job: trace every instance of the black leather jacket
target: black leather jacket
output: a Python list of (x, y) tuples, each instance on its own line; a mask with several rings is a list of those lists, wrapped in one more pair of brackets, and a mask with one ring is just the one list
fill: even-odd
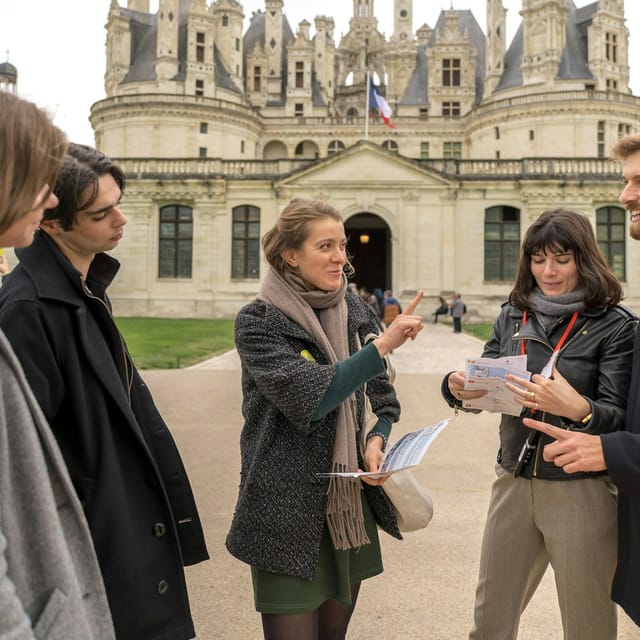
[[(555, 425), (597, 434), (623, 429), (632, 360), (635, 334), (638, 318), (633, 312), (620, 304), (595, 311), (586, 311), (581, 313), (559, 353), (556, 365), (558, 370), (576, 390), (590, 402), (592, 417), (586, 426), (552, 414), (541, 412), (535, 418)], [(540, 372), (549, 359), (572, 314), (561, 317), (547, 335), (531, 313), (526, 324), (522, 328), (522, 312), (506, 303), (494, 325), (493, 334), (484, 347), (483, 357), (495, 358), (520, 354), (522, 339), (526, 340), (527, 370), (533, 373)], [(525, 409), (520, 417), (502, 415), (500, 425), (500, 447), (496, 460), (508, 471), (513, 473), (518, 457), (531, 430), (523, 425), (521, 418), (530, 414)], [(570, 480), (594, 475), (589, 473), (568, 474), (554, 464), (543, 459), (542, 448), (553, 440), (542, 433), (531, 458), (522, 471), (521, 476), (555, 480)], [(452, 408), (460, 403), (448, 392), (446, 375), (442, 387), (443, 395)]]

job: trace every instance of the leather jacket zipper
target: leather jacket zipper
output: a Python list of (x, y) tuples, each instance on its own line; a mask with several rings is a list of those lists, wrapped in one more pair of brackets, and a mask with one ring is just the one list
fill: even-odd
[[(540, 437), (536, 445), (533, 468), (532, 473), (532, 477), (537, 477), (541, 453), (543, 448), (542, 443), (544, 438)], [(562, 353), (578, 336), (583, 335), (587, 326), (589, 321), (587, 320), (585, 324), (559, 351), (557, 361)], [(540, 420), (544, 421), (547, 412), (543, 412)]]

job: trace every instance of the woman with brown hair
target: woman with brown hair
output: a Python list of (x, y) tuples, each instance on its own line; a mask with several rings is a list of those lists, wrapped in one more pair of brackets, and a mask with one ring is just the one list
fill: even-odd
[[(366, 334), (376, 333), (376, 317), (368, 304), (347, 288), (348, 259), (344, 227), (340, 214), (327, 203), (297, 199), (286, 206), (272, 229), (263, 236), (263, 247), (270, 266), (256, 299), (242, 309), (236, 317), (235, 337), (242, 368), (244, 426), (241, 435), (241, 470), (239, 496), (227, 542), (228, 551), (251, 566), (256, 610), (262, 614), (263, 631), (266, 640), (343, 640), (355, 605), (361, 581), (383, 571), (377, 525), (395, 537), (401, 537), (393, 510), (380, 485), (383, 480), (317, 476), (328, 472), (377, 471), (391, 427), (399, 415), (399, 403), (385, 373), (383, 356), (416, 336), (423, 326), (421, 318), (412, 314), (421, 297), (420, 293), (380, 336), (364, 346)], [(363, 384), (378, 420), (368, 438), (363, 455), (357, 445), (364, 401)]]
[[(46, 638), (50, 640), (111, 640), (115, 637), (103, 584), (86, 521), (58, 447), (9, 343), (0, 330), (0, 638)], [(52, 190), (66, 147), (65, 136), (38, 107), (9, 93), (0, 93), (0, 247), (24, 247), (30, 244), (46, 208), (56, 206), (57, 200)]]
[[(551, 439), (527, 428), (522, 419), (532, 416), (558, 426), (598, 434), (623, 428), (637, 317), (619, 303), (622, 298), (622, 286), (601, 255), (590, 221), (583, 214), (561, 209), (545, 212), (526, 230), (515, 284), (495, 323), (492, 336), (484, 347), (483, 358), (526, 355), (531, 379), (507, 376), (509, 389), (523, 409), (519, 416), (502, 414), (496, 471), (482, 545), (472, 640), (499, 640), (516, 639), (520, 617), (550, 563), (553, 568), (566, 640), (615, 640), (617, 623), (615, 605), (610, 601), (611, 584), (616, 564), (616, 492), (606, 472), (567, 474), (543, 458), (542, 448)], [(485, 393), (465, 390), (465, 373), (461, 370), (447, 375), (441, 388), (448, 405), (464, 410), (461, 403)]]

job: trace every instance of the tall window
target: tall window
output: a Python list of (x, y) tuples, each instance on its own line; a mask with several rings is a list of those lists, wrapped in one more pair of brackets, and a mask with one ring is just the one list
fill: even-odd
[(515, 279), (520, 247), (520, 210), (507, 206), (494, 206), (485, 210), (484, 238), (484, 281), (510, 282)]
[(423, 159), (428, 159), (429, 157), (429, 142), (427, 141), (422, 141), (420, 144), (420, 158)]
[(460, 59), (453, 59), (445, 58), (442, 62), (442, 82), (443, 86), (460, 86), (461, 82), (461, 64)]
[(443, 158), (450, 159), (461, 159), (462, 155), (462, 143), (457, 141), (444, 141), (443, 144)]
[(204, 96), (204, 80), (199, 79), (195, 79), (195, 95), (196, 97), (200, 97)]
[(160, 208), (159, 247), (159, 278), (192, 278), (193, 219), (191, 207), (179, 205), (171, 205)]
[(261, 90), (261, 66), (254, 66), (253, 73), (253, 89), (256, 93)]
[(228, 15), (223, 15), (222, 20), (222, 26), (226, 27), (227, 26), (229, 25), (229, 19)]
[(260, 209), (250, 205), (242, 205), (234, 208), (232, 212), (232, 261), (231, 274), (232, 278), (245, 279), (258, 279), (260, 275), (259, 271), (260, 245)]
[(460, 102), (456, 101), (446, 101), (442, 103), (442, 115), (446, 117), (455, 117), (460, 116)]
[(205, 45), (204, 47), (205, 39), (205, 34), (201, 32), (196, 32), (196, 60), (201, 63), (204, 62), (205, 56)]
[(598, 121), (597, 126), (597, 157), (602, 158), (605, 156), (605, 121)]
[(304, 88), (304, 62), (295, 62), (295, 88)]
[(620, 280), (622, 281), (626, 280), (626, 271), (625, 267), (626, 259), (626, 253), (625, 212), (621, 207), (613, 206), (599, 208), (596, 213), (596, 235), (599, 246), (609, 265)]
[(612, 33), (607, 32), (605, 36), (605, 56), (607, 61), (615, 63), (617, 62), (617, 35)]
[(619, 138), (625, 136), (623, 135), (627, 135), (631, 134), (631, 125), (629, 124), (619, 123), (618, 126), (618, 136)]

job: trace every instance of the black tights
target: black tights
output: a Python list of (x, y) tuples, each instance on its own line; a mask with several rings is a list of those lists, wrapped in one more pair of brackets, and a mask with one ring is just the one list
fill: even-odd
[(351, 587), (351, 604), (346, 607), (334, 600), (327, 600), (317, 609), (308, 613), (296, 614), (262, 614), (262, 625), (265, 640), (345, 640), (348, 626), (355, 607), (361, 583), (353, 583)]

